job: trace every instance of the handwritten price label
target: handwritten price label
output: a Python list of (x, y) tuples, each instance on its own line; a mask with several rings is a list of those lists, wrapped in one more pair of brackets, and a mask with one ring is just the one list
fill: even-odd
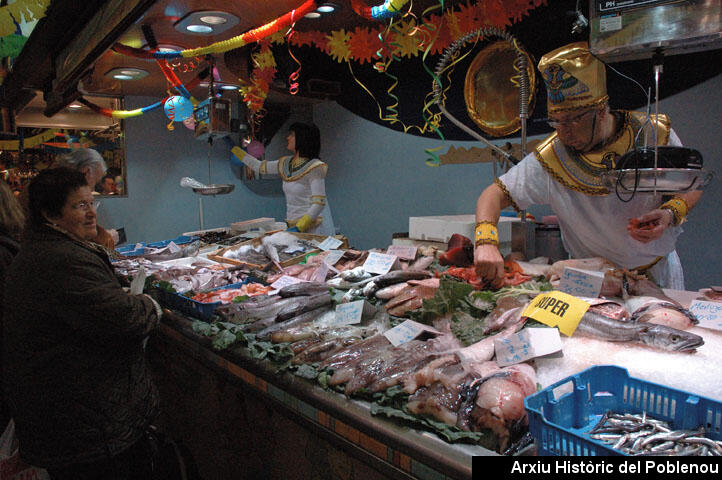
[(326, 251), (335, 249), (343, 243), (343, 241), (329, 236), (320, 243), (319, 246), (320, 249)]
[(286, 286), (304, 282), (304, 281), (294, 277), (283, 275), (275, 282), (270, 285), (274, 290), (268, 294), (275, 294), (281, 289)]
[(334, 265), (343, 257), (344, 253), (342, 250), (335, 250), (331, 249), (333, 250), (328, 250), (328, 255), (323, 259), (323, 263), (324, 263), (330, 266)]
[(390, 255), (394, 255), (398, 258), (404, 260), (413, 260), (416, 258), (418, 247), (414, 246), (392, 245), (388, 247), (386, 254)]
[(397, 346), (410, 341), (416, 338), (424, 332), (429, 332), (437, 334), (441, 334), (438, 330), (423, 324), (421, 324), (412, 320), (408, 320), (387, 331), (382, 334), (395, 346)]
[(336, 317), (332, 323), (332, 326), (357, 324), (361, 322), (365, 300), (359, 300), (357, 301), (340, 304), (336, 307)]
[(694, 300), (688, 309), (698, 318), (700, 327), (717, 330), (722, 330), (722, 303), (699, 300)]
[(596, 298), (600, 293), (605, 273), (582, 270), (568, 267), (565, 267), (562, 274), (559, 288), (562, 292), (579, 297), (585, 297)]
[(530, 359), (547, 355), (561, 351), (562, 347), (559, 331), (555, 328), (527, 328), (515, 334), (508, 338), (494, 341), (496, 358), (496, 362), (501, 366), (506, 366), (524, 362)]
[(363, 268), (366, 272), (378, 274), (385, 274), (389, 272), (397, 261), (397, 257), (394, 255), (381, 254), (377, 252), (370, 252), (363, 266)]

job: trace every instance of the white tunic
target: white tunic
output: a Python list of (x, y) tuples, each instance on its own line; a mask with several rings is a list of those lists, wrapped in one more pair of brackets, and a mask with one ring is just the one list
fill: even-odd
[[(297, 220), (307, 213), (313, 220), (320, 216), (322, 220), (320, 224), (306, 232), (321, 235), (335, 235), (335, 228), (328, 201), (323, 205), (312, 203), (312, 197), (325, 197), (325, 186), (326, 164), (317, 159), (313, 159), (309, 163), (310, 169), (301, 169), (301, 173), (290, 177), (282, 175), (282, 187), (285, 195), (287, 209), (286, 216), (287, 220)], [(262, 162), (247, 154), (241, 160), (257, 173), (263, 169), (261, 173), (280, 174), (279, 168), (287, 168), (290, 157), (284, 157), (278, 160)], [(286, 178), (293, 178), (288, 182)]]
[[(680, 226), (667, 228), (659, 238), (646, 244), (632, 238), (626, 228), (629, 220), (659, 207), (662, 198), (649, 194), (636, 194), (631, 201), (625, 203), (613, 192), (605, 196), (588, 195), (565, 187), (554, 179), (541, 165), (533, 152), (499, 178), (518, 207), (523, 210), (534, 204), (548, 204), (558, 218), (563, 242), (572, 258), (604, 257), (621, 267), (631, 269), (649, 264), (659, 257), (665, 257), (649, 271), (656, 281), (664, 288), (685, 289), (681, 264), (675, 250), (676, 239), (682, 231)], [(672, 130), (668, 145), (682, 145), (677, 136)], [(630, 194), (619, 193), (625, 201)]]

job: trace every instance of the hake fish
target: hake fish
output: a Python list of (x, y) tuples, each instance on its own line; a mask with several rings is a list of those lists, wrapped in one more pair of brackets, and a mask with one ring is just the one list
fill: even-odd
[(688, 332), (661, 325), (650, 323), (625, 322), (612, 319), (588, 310), (582, 317), (575, 332), (581, 335), (616, 342), (638, 342), (660, 350), (687, 352), (692, 353), (705, 342), (702, 337)]

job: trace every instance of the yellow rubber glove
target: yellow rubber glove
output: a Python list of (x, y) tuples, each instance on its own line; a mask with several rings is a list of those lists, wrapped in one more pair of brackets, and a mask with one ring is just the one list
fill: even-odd
[(244, 159), (243, 158), (246, 154), (247, 153), (238, 146), (234, 146), (231, 150), (232, 153), (240, 160)]
[(295, 226), (299, 229), (300, 232), (304, 232), (308, 230), (312, 224), (312, 220), (308, 214), (304, 215), (297, 221)]

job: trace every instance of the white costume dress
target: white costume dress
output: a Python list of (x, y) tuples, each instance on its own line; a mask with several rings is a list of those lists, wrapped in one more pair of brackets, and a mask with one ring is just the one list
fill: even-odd
[[(628, 221), (659, 207), (662, 202), (661, 198), (647, 193), (636, 193), (631, 201), (625, 202), (601, 185), (601, 181), (594, 168), (608, 168), (601, 165), (595, 165), (588, 160), (573, 157), (553, 134), (540, 145), (536, 151), (526, 156), (522, 161), (496, 180), (516, 209), (525, 209), (533, 204), (549, 204), (558, 218), (563, 242), (572, 258), (604, 257), (622, 268), (632, 269), (645, 266), (657, 261), (649, 272), (656, 282), (665, 288), (684, 289), (684, 282), (681, 264), (675, 249), (676, 239), (682, 231), (681, 227), (668, 227), (659, 238), (646, 244), (633, 239), (627, 231)], [(633, 143), (633, 136), (625, 139), (625, 135), (633, 135), (634, 131), (630, 126), (630, 112), (624, 113), (626, 125), (616, 143), (629, 150)], [(681, 145), (680, 140), (671, 128), (667, 128), (667, 135), (659, 140), (661, 144)], [(626, 201), (631, 194), (619, 193)]]
[(302, 159), (299, 165), (293, 165), (293, 156), (286, 156), (274, 161), (260, 161), (247, 153), (241, 160), (246, 165), (258, 174), (279, 174), (283, 180), (282, 187), (285, 195), (287, 208), (286, 217), (287, 223), (292, 227), (303, 215), (308, 215), (313, 221), (311, 227), (305, 232), (321, 235), (335, 235), (335, 230), (330, 208), (326, 201), (325, 186), (325, 179), (328, 165), (318, 159)]

